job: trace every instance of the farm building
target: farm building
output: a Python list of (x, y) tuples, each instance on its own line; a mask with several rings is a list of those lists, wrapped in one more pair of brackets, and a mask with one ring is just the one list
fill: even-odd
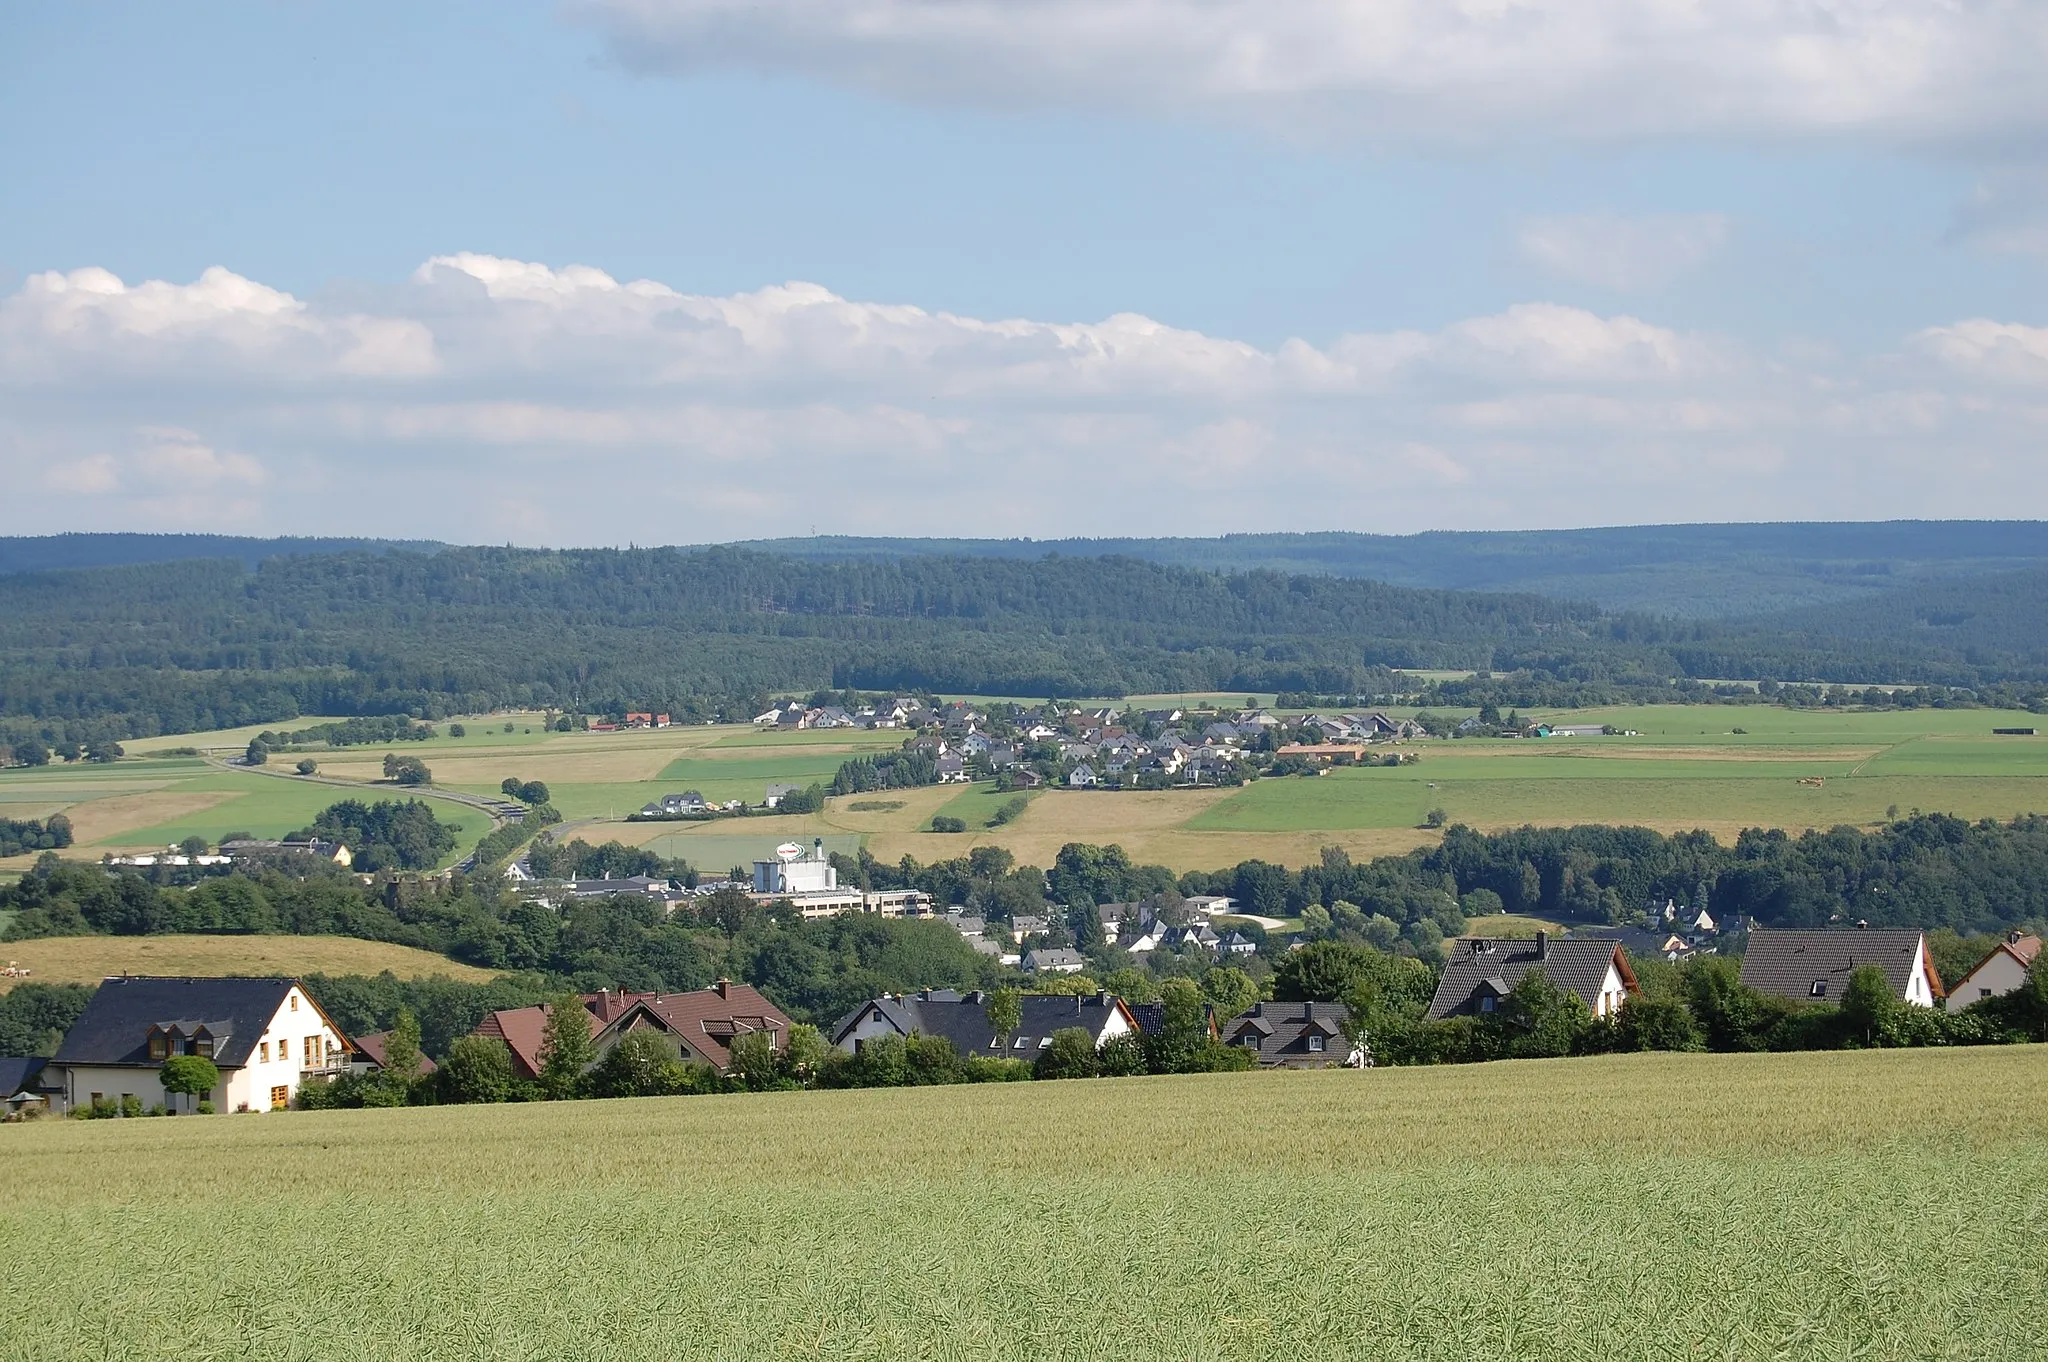
[(1593, 939), (1556, 939), (1540, 931), (1532, 941), (1464, 938), (1449, 943), (1450, 957), (1427, 1012), (1428, 1020), (1491, 1013), (1527, 974), (1541, 968), (1552, 983), (1578, 995), (1597, 1018), (1612, 1015), (1639, 988), (1625, 952), (1616, 941)]
[(1752, 931), (1739, 975), (1742, 984), (1768, 994), (1803, 1002), (1839, 1003), (1853, 971), (1862, 966), (1878, 965), (1898, 997), (1915, 1006), (1933, 1007), (1945, 993), (1926, 946), (1924, 934), (1916, 929), (1849, 929)]
[[(296, 979), (120, 976), (104, 980), (49, 1062), (40, 1081), (54, 1111), (67, 1112), (103, 1100), (118, 1103), (123, 1097), (175, 1111), (196, 1109), (196, 1102), (209, 1099), (220, 1112), (269, 1111), (287, 1107), (303, 1081), (323, 1081), (347, 1070), (353, 1047)], [(161, 1081), (165, 1060), (184, 1054), (211, 1059), (220, 1072), (221, 1088), (211, 1095), (167, 1094)]]

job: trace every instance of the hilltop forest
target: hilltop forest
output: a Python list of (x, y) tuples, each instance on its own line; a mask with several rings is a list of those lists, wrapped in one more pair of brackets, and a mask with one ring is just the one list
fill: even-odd
[(828, 686), (1050, 696), (1241, 690), (1373, 695), (1396, 688), (1391, 668), (1467, 669), (1665, 694), (1684, 677), (1882, 682), (2041, 689), (2048, 680), (2048, 596), (2039, 569), (1967, 581), (1933, 580), (1847, 607), (1740, 622), (1677, 620), (1534, 595), (1404, 587), (1353, 578), (1168, 566), (1124, 557), (1023, 559), (931, 556), (815, 561), (734, 548), (594, 550), (452, 548), (212, 559), (0, 575), (0, 734), (85, 741), (287, 720), (303, 713), (444, 715), (520, 704), (600, 712), (655, 706), (686, 716), (734, 718), (770, 691)]

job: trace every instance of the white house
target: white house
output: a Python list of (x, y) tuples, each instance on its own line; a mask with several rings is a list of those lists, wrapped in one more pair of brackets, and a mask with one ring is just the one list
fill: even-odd
[(1026, 953), (1021, 966), (1026, 972), (1041, 974), (1068, 974), (1080, 972), (1087, 964), (1086, 959), (1077, 951), (1067, 948), (1039, 948)]
[[(160, 1104), (172, 1111), (195, 1111), (197, 1101), (209, 1100), (219, 1112), (269, 1111), (287, 1108), (303, 1081), (324, 1081), (349, 1069), (351, 1042), (295, 979), (120, 976), (105, 979), (46, 1068), (45, 1082), (56, 1090), (52, 1105), (61, 1112), (130, 1096), (149, 1108)], [(166, 1093), (161, 1082), (163, 1065), (176, 1054), (211, 1058), (220, 1072), (221, 1088), (197, 1098)]]
[(1980, 1001), (2014, 992), (2026, 982), (2028, 972), (2041, 950), (2042, 938), (2015, 931), (1957, 981), (1948, 994), (1950, 1010), (1959, 1010)]
[(1868, 966), (1880, 968), (1893, 992), (1908, 1004), (1932, 1008), (1944, 993), (1922, 933), (1916, 929), (1867, 929), (1767, 930), (1752, 931), (1739, 974), (1742, 983), (1761, 992), (1801, 1002), (1839, 1004), (1854, 970)]
[(1067, 784), (1073, 788), (1096, 787), (1100, 782), (1094, 770), (1088, 764), (1084, 763), (1075, 767), (1067, 778)]

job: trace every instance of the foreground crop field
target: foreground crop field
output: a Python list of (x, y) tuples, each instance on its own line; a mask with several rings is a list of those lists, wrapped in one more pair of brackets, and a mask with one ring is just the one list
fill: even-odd
[(0, 977), (0, 993), (22, 982), (59, 983), (95, 983), (116, 973), (222, 976), (299, 975), (311, 973), (375, 975), (387, 970), (404, 979), (441, 975), (478, 983), (494, 977), (493, 972), (457, 962), (432, 952), (398, 945), (342, 937), (275, 934), (225, 935), (54, 937), (0, 944), (0, 957), (31, 971), (27, 977)]
[(1995, 1358), (2042, 1356), (2040, 1246), (2047, 1231), (2048, 1053), (2034, 1049), (1641, 1057), (1403, 1071), (1280, 1073), (1059, 1084), (33, 1125), (0, 1130), (9, 1184), (0, 1226), (14, 1245), (0, 1276), (19, 1309), (0, 1322), (0, 1353), (52, 1360), (149, 1356), (353, 1359), (588, 1358), (1078, 1359)]
[[(1119, 842), (1138, 860), (1208, 870), (1253, 857), (1299, 865), (1334, 843), (1361, 857), (1401, 852), (1436, 839), (1423, 825), (1431, 809), (1486, 830), (1522, 824), (1635, 823), (1669, 832), (1702, 827), (1727, 840), (1748, 825), (1802, 829), (1878, 822), (1892, 810), (1944, 811), (1971, 818), (2048, 810), (2048, 738), (1993, 736), (1992, 728), (2047, 726), (2039, 716), (1981, 710), (1870, 712), (1793, 711), (1762, 706), (1660, 706), (1557, 714), (1557, 720), (1637, 730), (1635, 736), (1416, 742), (1416, 765), (1339, 769), (1319, 777), (1264, 780), (1242, 789), (1129, 792), (1045, 790), (1013, 821), (987, 826), (1003, 799), (986, 786), (929, 788), (835, 801), (820, 815), (693, 823), (625, 823), (625, 816), (662, 794), (695, 788), (711, 800), (761, 801), (769, 785), (827, 782), (844, 759), (898, 746), (902, 732), (841, 730), (783, 733), (705, 726), (603, 734), (538, 732), (533, 715), (467, 720), (467, 735), (397, 745), (428, 762), (441, 788), (492, 795), (506, 776), (546, 782), (570, 836), (628, 841), (718, 871), (754, 859), (782, 840), (821, 837), (837, 851), (864, 845), (881, 860), (951, 858), (978, 844), (1002, 844), (1026, 863), (1046, 864), (1067, 841)], [(265, 836), (297, 827), (346, 790), (160, 756), (105, 765), (0, 772), (0, 816), (39, 817), (62, 810), (77, 824), (80, 854), (158, 847), (182, 837), (245, 829)], [(384, 746), (314, 752), (322, 777), (369, 782), (379, 778)], [(239, 750), (246, 732), (153, 740), (153, 745)], [(440, 815), (463, 824), (465, 850), (486, 828), (477, 811), (444, 802)], [(930, 818), (940, 813), (967, 823), (964, 833), (930, 833)], [(392, 786), (371, 785), (362, 797), (392, 797)]]

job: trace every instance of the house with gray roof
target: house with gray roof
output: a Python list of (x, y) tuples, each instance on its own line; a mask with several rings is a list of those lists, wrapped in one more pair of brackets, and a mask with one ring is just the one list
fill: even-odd
[(1082, 996), (1019, 994), (1020, 1023), (1014, 1032), (998, 1036), (987, 1017), (988, 994), (979, 991), (963, 994), (941, 988), (912, 995), (883, 996), (854, 1009), (832, 1027), (826, 1039), (834, 1046), (851, 1054), (869, 1041), (886, 1036), (943, 1036), (964, 1056), (1007, 1057), (1035, 1060), (1057, 1031), (1077, 1027), (1089, 1033), (1098, 1047), (1117, 1035), (1139, 1030), (1134, 1016), (1123, 1000), (1105, 992)]
[(1026, 953), (1022, 961), (1022, 967), (1027, 973), (1042, 974), (1066, 974), (1077, 973), (1087, 965), (1086, 958), (1077, 951), (1070, 948), (1042, 947)]
[(1851, 973), (1862, 966), (1880, 967), (1894, 992), (1907, 1003), (1932, 1008), (1945, 994), (1920, 929), (1844, 929), (1751, 931), (1740, 972), (1741, 984), (1767, 994), (1807, 1003), (1840, 1003)]
[(1347, 1005), (1332, 1002), (1262, 1002), (1219, 1027), (1222, 1043), (1250, 1051), (1260, 1067), (1314, 1068), (1347, 1065), (1362, 1059), (1362, 1053), (1355, 1058), (1342, 1029), (1350, 1014)]
[(104, 980), (47, 1065), (40, 1084), (59, 1114), (103, 1100), (114, 1103), (130, 1096), (147, 1107), (192, 1110), (194, 1097), (166, 1093), (161, 1076), (166, 1060), (188, 1054), (212, 1060), (220, 1073), (221, 1088), (196, 1100), (211, 1100), (219, 1111), (269, 1111), (287, 1108), (303, 1081), (325, 1081), (349, 1068), (352, 1043), (295, 979), (116, 976)]
[(1554, 938), (1540, 931), (1533, 940), (1460, 938), (1448, 943), (1449, 959), (1426, 1014), (1428, 1020), (1440, 1020), (1456, 1015), (1489, 1015), (1526, 975), (1540, 968), (1552, 983), (1578, 995), (1596, 1018), (1612, 1015), (1639, 989), (1625, 951), (1615, 941)]

